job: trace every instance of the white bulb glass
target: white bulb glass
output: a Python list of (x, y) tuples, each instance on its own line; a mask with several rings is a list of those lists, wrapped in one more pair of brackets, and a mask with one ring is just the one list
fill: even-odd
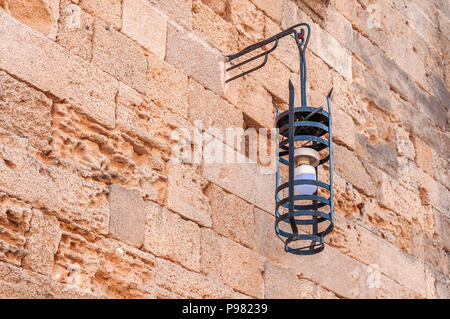
[[(306, 179), (309, 180), (316, 180), (316, 171), (314, 167), (310, 165), (303, 164), (295, 169), (295, 175), (294, 180)], [(317, 190), (317, 185), (302, 184), (300, 185), (295, 185), (295, 191), (300, 195), (313, 195)]]

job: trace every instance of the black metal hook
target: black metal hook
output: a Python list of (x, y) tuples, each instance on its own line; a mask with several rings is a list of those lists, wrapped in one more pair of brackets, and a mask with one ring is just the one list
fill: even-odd
[[(299, 48), (299, 51), (302, 55), (309, 41), (310, 33), (310, 26), (305, 23), (300, 23), (289, 28), (267, 39), (255, 44), (251, 45), (237, 53), (236, 54), (226, 55), (227, 62), (230, 62), (234, 60), (258, 49), (273, 42), (275, 42), (272, 48), (261, 53), (244, 61), (230, 67), (226, 69), (227, 72), (247, 64), (259, 58), (264, 57), (263, 62), (259, 65), (249, 70), (243, 72), (224, 81), (227, 83), (248, 74), (253, 72), (263, 67), (267, 63), (269, 54), (274, 51), (277, 47), (280, 39), (284, 37), (289, 35), (294, 34), (296, 43)], [(309, 30), (305, 38), (305, 32), (302, 27), (299, 34), (296, 29), (303, 26), (304, 26)], [(305, 59), (301, 57), (301, 61)]]

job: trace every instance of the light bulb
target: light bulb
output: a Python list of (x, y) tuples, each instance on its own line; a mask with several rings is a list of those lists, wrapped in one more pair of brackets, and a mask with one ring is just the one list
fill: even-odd
[[(301, 165), (295, 169), (295, 175), (294, 180), (316, 180), (316, 171), (314, 167), (310, 165), (304, 164), (302, 165)], [(317, 190), (317, 185), (303, 184), (299, 184), (301, 185), (295, 185), (295, 190), (298, 194), (303, 195), (313, 195)]]

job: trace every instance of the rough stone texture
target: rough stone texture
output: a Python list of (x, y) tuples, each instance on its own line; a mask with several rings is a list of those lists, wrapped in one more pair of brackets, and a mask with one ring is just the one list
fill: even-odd
[(61, 232), (58, 220), (53, 216), (47, 216), (38, 210), (34, 210), (30, 229), (27, 235), (27, 241), (25, 248), (28, 252), (27, 257), (26, 255), (22, 261), (23, 267), (45, 275), (51, 275), (54, 262), (54, 255), (56, 254), (61, 236)]
[[(263, 298), (263, 282), (262, 273), (264, 269), (263, 258), (255, 252), (243, 247), (232, 241), (216, 234), (210, 230), (202, 230), (202, 255), (201, 260), (202, 266), (202, 270), (208, 274), (221, 279), (226, 284), (236, 290), (254, 297), (258, 298)], [(211, 246), (216, 248), (213, 250), (209, 249)]]
[(161, 60), (156, 55), (148, 54), (148, 63), (147, 77), (148, 81), (147, 94), (156, 103), (171, 110), (176, 113), (187, 118), (189, 88), (187, 76), (169, 64)]
[(189, 97), (189, 104), (188, 119), (193, 123), (196, 121), (200, 121), (204, 130), (213, 127), (223, 129), (236, 127), (237, 128), (241, 128), (244, 126), (242, 113), (234, 107), (234, 106), (218, 96), (213, 92), (203, 88), (203, 86), (193, 80), (189, 80), (189, 86), (190, 90)]
[[(450, 88), (448, 49), (450, 45), (450, 8), (445, 1), (395, 0), (279, 0), (0, 0), (0, 298), (449, 298), (450, 202), (448, 111)], [(247, 67), (227, 73), (224, 69), (245, 59), (226, 62), (223, 54), (231, 54), (300, 22), (309, 22), (312, 32), (306, 55), (308, 68), (307, 104), (326, 107), (326, 96), (332, 87), (333, 149), (334, 231), (325, 238), (325, 251), (309, 257), (288, 254), (274, 232), (275, 158), (261, 148), (255, 152), (253, 135), (262, 147), (275, 141), (262, 141), (262, 128), (272, 128), (277, 108), (282, 112), (288, 108), (288, 80), (294, 83), (296, 107), (300, 102), (298, 50), (291, 36), (281, 40), (263, 68), (230, 83), (223, 82)], [(239, 127), (235, 141), (221, 137), (228, 127)], [(329, 183), (328, 168), (325, 164), (318, 169), (320, 180)], [(194, 157), (179, 153), (181, 140)], [(202, 154), (196, 146), (199, 140), (203, 141)], [(281, 166), (282, 181), (288, 172)]]
[(144, 249), (156, 255), (179, 263), (190, 270), (200, 271), (200, 228), (193, 222), (184, 220), (179, 216), (153, 203), (150, 203), (146, 205), (146, 231)]
[[(144, 1), (140, 0), (126, 0), (122, 2), (123, 7), (122, 20), (123, 18), (122, 32), (135, 40), (145, 48), (151, 51), (163, 60), (165, 55), (167, 27), (167, 20), (163, 17), (155, 10)], [(136, 14), (137, 11), (141, 14)]]
[(54, 40), (57, 32), (57, 23), (59, 15), (59, 0), (3, 0), (0, 4), (0, 9), (2, 9), (24, 24), (27, 25)]
[[(109, 126), (114, 126), (114, 99), (117, 88), (117, 81), (99, 69), (84, 61), (79, 57), (71, 55), (57, 44), (22, 26), (5, 13), (0, 10), (0, 27), (5, 44), (0, 47), (0, 68), (5, 69), (11, 74), (31, 84), (44, 92), (48, 92), (61, 99), (66, 99), (72, 102), (76, 108), (102, 124)], [(27, 46), (22, 45), (27, 42)]]
[[(237, 106), (240, 110), (258, 126), (268, 128), (272, 127), (274, 114), (273, 114), (272, 97), (264, 88), (249, 77), (245, 77), (245, 81), (233, 81), (226, 85), (224, 92), (224, 97), (232, 104)], [(248, 94), (248, 92), (252, 92), (252, 94)]]
[(121, 0), (112, 0), (107, 2), (100, 0), (78, 0), (80, 7), (92, 15), (100, 18), (107, 23), (112, 25), (117, 28), (121, 27)]
[(109, 229), (112, 236), (117, 239), (137, 248), (141, 247), (144, 242), (145, 220), (144, 204), (142, 198), (136, 193), (118, 185), (111, 185), (109, 189), (110, 219)]
[(264, 276), (265, 286), (265, 293), (264, 297), (270, 299), (315, 299), (319, 298), (330, 299), (338, 298), (333, 293), (323, 288), (308, 280), (299, 278), (294, 272), (289, 269), (278, 266), (267, 261), (265, 264)]
[(203, 191), (207, 183), (203, 177), (197, 174), (193, 168), (189, 167), (183, 167), (182, 165), (175, 163), (169, 163), (168, 168), (167, 203), (167, 207), (184, 217), (192, 220), (203, 226), (210, 227), (211, 225), (211, 217), (209, 200), (206, 196)]
[(175, 25), (169, 23), (168, 27), (166, 61), (182, 71), (196, 80), (207, 88), (218, 94), (222, 93), (223, 75), (223, 66), (224, 58), (217, 52), (213, 49), (207, 46), (205, 42), (199, 38), (186, 32)]
[(72, 52), (84, 59), (90, 61), (92, 57), (92, 39), (94, 28), (94, 18), (88, 14), (78, 6), (74, 4), (69, 0), (62, 0), (60, 3), (60, 22), (58, 26), (57, 42)]
[(51, 115), (52, 101), (41, 92), (30, 87), (26, 84), (18, 81), (8, 74), (4, 72), (0, 72), (0, 85), (2, 89), (0, 93), (0, 127), (13, 133), (19, 136), (27, 138), (36, 148), (40, 149), (44, 152), (48, 152), (51, 135), (50, 129), (51, 125)]
[(183, 26), (190, 30), (192, 29), (193, 20), (192, 15), (193, 15), (192, 10), (192, 0), (149, 0), (154, 6), (162, 11), (167, 14), (170, 19)]
[(145, 55), (143, 51), (137, 44), (121, 33), (112, 29), (108, 29), (106, 23), (97, 21), (95, 25), (95, 29), (93, 41), (93, 63), (105, 71), (113, 75), (120, 80), (141, 92), (145, 92), (147, 86), (146, 79), (147, 63)]
[(227, 193), (219, 187), (215, 185), (212, 185), (207, 188), (206, 194), (210, 199), (212, 215), (212, 228), (218, 233), (228, 238), (230, 238), (249, 248), (254, 248), (256, 243), (255, 234), (253, 210), (253, 206), (233, 194)]
[(238, 33), (233, 25), (214, 13), (215, 12), (200, 0), (193, 0), (193, 29), (199, 32), (200, 35), (204, 37), (215, 47), (225, 54), (230, 54), (237, 51), (238, 47)]

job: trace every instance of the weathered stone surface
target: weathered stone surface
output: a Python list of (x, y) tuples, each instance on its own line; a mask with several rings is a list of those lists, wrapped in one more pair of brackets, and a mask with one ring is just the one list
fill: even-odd
[(146, 79), (147, 63), (145, 55), (142, 49), (135, 43), (126, 36), (111, 28), (108, 31), (108, 27), (104, 22), (96, 21), (93, 43), (93, 63), (114, 76), (118, 79), (131, 86), (139, 92), (145, 92), (147, 87)]
[(51, 137), (50, 126), (51, 128), (51, 115), (52, 101), (42, 93), (30, 87), (26, 84), (18, 81), (8, 74), (4, 72), (0, 72), (0, 84), (1, 88), (0, 95), (0, 127), (19, 136), (27, 138), (35, 147), (41, 150), (45, 153), (49, 151), (49, 145)]
[(222, 163), (204, 163), (202, 173), (207, 179), (226, 190), (263, 209), (270, 212), (274, 212), (274, 203), (272, 199), (275, 191), (275, 173), (251, 161), (225, 144), (224, 148), (226, 153), (231, 154), (233, 161)]
[[(165, 56), (167, 26), (167, 20), (163, 17), (147, 3), (142, 0), (126, 0), (122, 2), (123, 7), (122, 20), (123, 18), (122, 28), (122, 32), (135, 40), (145, 48), (151, 51), (163, 60)], [(139, 15), (135, 13), (139, 11)]]
[(264, 34), (264, 30), (265, 18), (264, 14), (255, 7), (250, 1), (246, 0), (229, 0), (227, 3), (227, 14), (226, 19), (232, 23), (236, 27), (240, 34), (241, 34), (247, 38), (252, 42), (257, 42), (263, 40)]
[(59, 15), (59, 0), (34, 0), (30, 1), (18, 0), (5, 0), (0, 3), (0, 9), (2, 9), (24, 24), (25, 24), (49, 37), (51, 39), (55, 39), (57, 31), (57, 23)]
[(258, 9), (262, 11), (273, 20), (278, 23), (280, 23), (282, 18), (283, 5), (284, 6), (286, 2), (287, 1), (282, 0), (278, 1), (264, 0), (250, 0)]
[(146, 225), (144, 249), (157, 256), (172, 260), (191, 270), (200, 271), (200, 228), (194, 222), (183, 220), (181, 217), (154, 203), (148, 203), (145, 208), (146, 214)]
[(57, 42), (75, 54), (86, 60), (90, 61), (92, 57), (92, 39), (94, 28), (94, 18), (88, 14), (78, 6), (74, 4), (69, 0), (62, 0), (60, 4), (60, 21), (58, 25), (58, 32), (56, 40)]
[(89, 13), (104, 20), (106, 23), (111, 24), (119, 29), (121, 26), (121, 12), (122, 14), (121, 1), (119, 0), (112, 0), (107, 2), (100, 0), (81, 0), (79, 6), (85, 10)]
[[(226, 85), (224, 91), (224, 96), (227, 100), (238, 108), (258, 126), (269, 128), (273, 127), (274, 109), (271, 95), (259, 84), (250, 77), (245, 77), (243, 81), (233, 81)], [(252, 95), (247, 93), (252, 92)]]
[(265, 293), (264, 298), (273, 299), (311, 299), (324, 298), (328, 299), (337, 297), (334, 294), (328, 291), (308, 280), (299, 278), (292, 270), (278, 266), (266, 261), (264, 273)]
[(118, 185), (112, 184), (109, 189), (110, 219), (109, 229), (112, 236), (134, 247), (140, 248), (144, 242), (145, 222), (145, 218), (144, 203), (141, 197), (136, 193)]
[[(230, 240), (215, 234), (212, 230), (202, 229), (202, 270), (215, 278), (220, 278), (226, 284), (230, 286), (234, 289), (250, 296), (259, 298), (263, 298), (263, 282), (262, 273), (264, 270), (263, 258), (255, 252), (240, 245)], [(217, 248), (212, 251), (207, 248), (212, 246)]]
[(374, 264), (379, 264), (379, 253), (377, 236), (366, 229), (350, 221), (343, 217), (336, 215), (335, 218), (335, 224), (333, 232), (328, 237), (330, 246), (337, 248), (343, 253), (367, 265)]
[(230, 54), (236, 52), (238, 47), (238, 33), (233, 25), (214, 13), (214, 11), (200, 0), (193, 0), (193, 29), (206, 39), (215, 47), (225, 54)]
[(254, 248), (256, 243), (255, 240), (255, 234), (253, 210), (253, 206), (233, 194), (227, 193), (218, 186), (211, 184), (206, 191), (206, 195), (210, 198), (212, 217), (212, 228), (218, 233), (228, 238), (232, 239), (249, 248)]
[(185, 74), (176, 69), (169, 64), (161, 60), (156, 55), (148, 54), (148, 65), (147, 76), (148, 82), (147, 93), (149, 97), (159, 105), (163, 106), (184, 117), (187, 117), (189, 89), (188, 78)]
[(54, 281), (43, 275), (38, 274), (34, 272), (13, 266), (6, 263), (0, 262), (0, 294), (2, 298), (17, 299), (34, 299), (71, 298), (92, 298), (101, 297), (100, 293), (96, 295), (90, 292), (80, 289), (69, 284), (62, 284)]
[(203, 191), (207, 184), (207, 181), (196, 173), (194, 168), (175, 163), (169, 163), (168, 168), (167, 203), (167, 207), (177, 213), (186, 218), (193, 220), (203, 226), (210, 227), (211, 225), (211, 216), (209, 199), (206, 196)]
[(393, 246), (381, 239), (379, 239), (380, 255), (380, 270), (388, 276), (393, 279), (423, 296), (426, 296), (425, 279), (425, 272), (424, 263), (406, 254), (399, 249)]
[(178, 295), (185, 298), (221, 298), (225, 299), (238, 298), (248, 298), (247, 296), (234, 292), (231, 288), (226, 286), (219, 281), (206, 277), (194, 272), (191, 272), (166, 260), (158, 258), (156, 259), (155, 276), (155, 283), (161, 287)]
[(192, 0), (150, 0), (150, 2), (157, 8), (167, 14), (169, 18), (173, 20), (177, 23), (180, 24), (190, 30), (192, 29), (193, 20), (192, 15)]
[(211, 48), (203, 41), (199, 38), (170, 23), (168, 26), (166, 61), (190, 76), (209, 89), (218, 94), (221, 94), (223, 83), (223, 70), (224, 58), (219, 52)]
[(108, 212), (106, 195), (107, 189), (100, 183), (82, 179), (71, 166), (64, 162), (56, 161), (47, 166), (40, 161), (35, 149), (24, 139), (11, 136), (3, 130), (0, 133), (0, 156), (1, 160), (0, 165), (0, 188), (2, 192), (31, 204), (36, 208), (49, 212), (58, 217), (74, 224), (74, 227), (81, 227), (88, 233), (94, 230), (102, 234), (107, 234)]
[(188, 117), (192, 124), (196, 121), (200, 121), (204, 130), (212, 127), (225, 130), (227, 128), (240, 128), (244, 127), (242, 113), (229, 103), (211, 91), (203, 88), (200, 84), (193, 80), (189, 80), (189, 86), (190, 90), (189, 97), (189, 104)]
[(353, 153), (346, 149), (345, 147), (337, 145), (333, 145), (334, 159), (333, 163), (335, 171), (354, 186), (360, 191), (368, 195), (374, 195), (378, 192), (378, 188), (381, 182), (381, 176), (379, 171), (374, 168), (370, 167), (370, 165), (361, 160)]
[(58, 220), (53, 216), (47, 216), (38, 210), (34, 210), (30, 229), (27, 235), (27, 241), (25, 248), (28, 252), (27, 257), (26, 255), (22, 261), (23, 267), (45, 275), (50, 275), (52, 272), (54, 260), (54, 256), (57, 251), (61, 237), (61, 231)]
[(340, 296), (352, 298), (371, 298), (375, 297), (375, 288), (367, 286), (367, 279), (369, 274), (367, 266), (345, 255), (334, 248), (327, 246), (324, 251), (319, 254), (314, 255), (307, 259), (299, 260), (296, 255), (288, 254), (284, 253), (284, 245), (278, 238), (273, 230), (274, 224), (274, 217), (258, 209), (255, 209), (255, 217), (257, 233), (257, 251), (271, 261), (290, 269), (302, 278), (310, 280), (314, 282), (320, 282), (322, 286)]
[[(99, 69), (84, 61), (80, 58), (72, 55), (58, 45), (25, 27), (21, 25), (2, 11), (0, 11), (0, 28), (4, 43), (0, 48), (0, 68), (4, 69), (9, 73), (22, 79), (43, 91), (48, 92), (62, 99), (66, 99), (72, 102), (75, 108), (81, 112), (89, 114), (89, 117), (109, 127), (114, 126), (114, 100), (117, 89), (117, 81)], [(27, 46), (22, 45), (27, 42)]]

